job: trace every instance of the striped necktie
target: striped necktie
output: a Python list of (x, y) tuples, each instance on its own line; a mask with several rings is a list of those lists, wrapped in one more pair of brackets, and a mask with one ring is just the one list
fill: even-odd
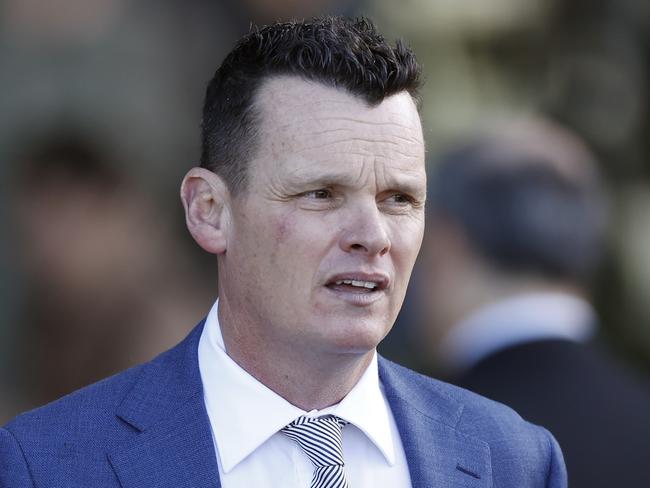
[(333, 415), (328, 415), (314, 418), (301, 416), (280, 431), (299, 444), (314, 466), (314, 472), (311, 483), (310, 488), (350, 488), (345, 475), (342, 448), (342, 427), (349, 423)]

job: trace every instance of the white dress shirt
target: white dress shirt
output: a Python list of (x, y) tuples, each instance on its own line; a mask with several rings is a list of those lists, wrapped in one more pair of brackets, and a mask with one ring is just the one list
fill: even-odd
[(395, 421), (379, 382), (376, 352), (367, 369), (354, 387), (340, 403), (319, 411), (306, 412), (290, 403), (254, 378), (230, 358), (226, 352), (217, 316), (218, 300), (209, 313), (200, 339), (198, 351), (199, 368), (204, 389), (204, 398), (211, 426), (222, 488), (274, 487), (293, 488), (309, 488), (314, 467), (298, 444), (278, 431), (301, 415), (315, 416), (334, 414), (349, 422), (343, 429), (343, 451), (347, 478), (352, 488), (370, 488), (385, 487), (398, 488), (411, 486), (407, 462)]
[(546, 292), (544, 293), (524, 293), (481, 308), (451, 329), (440, 345), (437, 352), (440, 363), (450, 371), (458, 372), (469, 368), (489, 355), (512, 346), (540, 340), (561, 339), (579, 342), (585, 341), (592, 337), (595, 328), (596, 318), (595, 312), (590, 304), (577, 296), (564, 293)]

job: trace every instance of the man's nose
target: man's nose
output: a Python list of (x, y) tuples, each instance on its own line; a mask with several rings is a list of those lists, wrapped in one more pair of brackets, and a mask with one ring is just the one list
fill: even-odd
[(375, 202), (371, 204), (367, 204), (356, 206), (350, 209), (350, 215), (345, 224), (340, 243), (341, 248), (347, 252), (360, 252), (372, 256), (382, 256), (390, 250), (391, 242), (386, 227), (387, 224), (384, 217), (378, 208)]

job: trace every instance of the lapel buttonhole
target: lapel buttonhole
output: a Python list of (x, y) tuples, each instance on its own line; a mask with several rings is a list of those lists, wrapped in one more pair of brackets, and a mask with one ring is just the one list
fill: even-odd
[(481, 476), (478, 474), (470, 470), (465, 468), (460, 465), (457, 465), (456, 468), (459, 471), (472, 477), (476, 479), (481, 479)]

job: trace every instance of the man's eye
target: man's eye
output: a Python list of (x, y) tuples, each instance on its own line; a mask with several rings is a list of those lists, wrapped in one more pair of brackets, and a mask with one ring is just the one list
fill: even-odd
[(325, 189), (317, 189), (319, 190), (315, 190), (304, 193), (304, 196), (314, 199), (327, 199), (332, 197), (332, 194), (331, 190)]
[(392, 203), (394, 203), (400, 205), (404, 205), (411, 204), (413, 203), (413, 199), (407, 195), (401, 193), (398, 193), (391, 195), (387, 200)]

